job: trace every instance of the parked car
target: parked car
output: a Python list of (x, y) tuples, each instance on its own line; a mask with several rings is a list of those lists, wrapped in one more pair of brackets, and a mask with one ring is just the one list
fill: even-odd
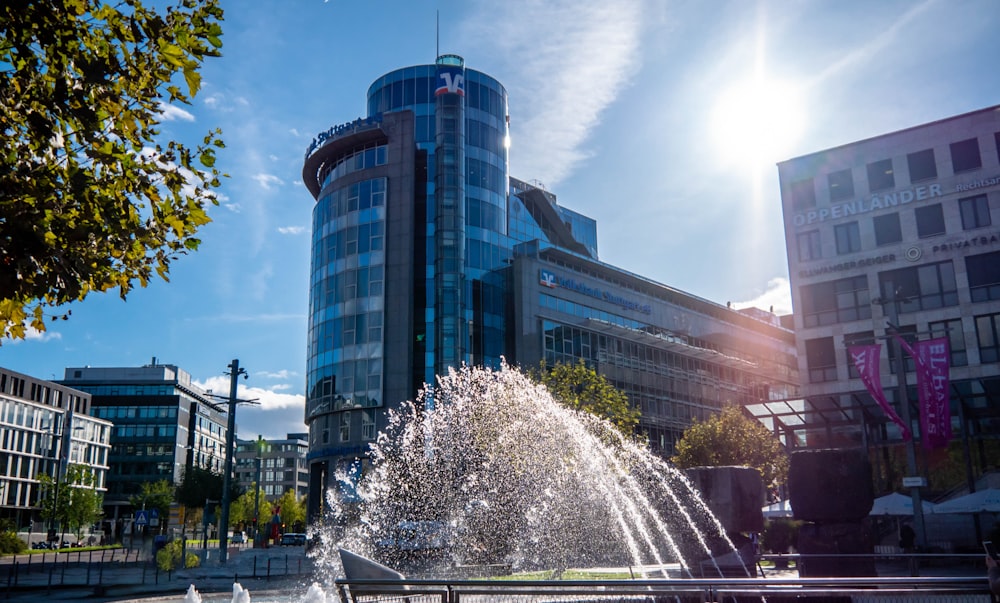
[(234, 544), (241, 544), (245, 542), (244, 534), (241, 532), (236, 532), (231, 536), (230, 542)]
[(306, 545), (306, 535), (302, 533), (286, 533), (281, 536), (280, 545), (285, 546), (290, 545), (295, 546)]

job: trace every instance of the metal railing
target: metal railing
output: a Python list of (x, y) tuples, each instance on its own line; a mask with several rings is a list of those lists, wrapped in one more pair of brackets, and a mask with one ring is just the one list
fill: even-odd
[(992, 599), (985, 576), (968, 576), (938, 577), (894, 577), (761, 579), (749, 578), (570, 581), (464, 580), (355, 580), (339, 579), (334, 583), (342, 603), (389, 601), (458, 603), (464, 600), (516, 603), (543, 601), (621, 601), (626, 600), (692, 602), (727, 602), (764, 601), (768, 603), (792, 601), (803, 603), (825, 601), (861, 603), (889, 603), (897, 601), (946, 603), (989, 603)]

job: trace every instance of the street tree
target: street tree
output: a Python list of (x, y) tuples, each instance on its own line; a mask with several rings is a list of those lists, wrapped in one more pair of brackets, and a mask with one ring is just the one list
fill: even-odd
[(231, 504), (229, 520), (235, 526), (241, 524), (252, 525), (255, 517), (254, 512), (256, 503), (260, 511), (265, 511), (269, 508), (268, 505), (266, 492), (254, 482)]
[(170, 481), (164, 479), (153, 482), (143, 482), (140, 487), (140, 492), (130, 497), (129, 501), (134, 509), (156, 510), (161, 520), (161, 527), (164, 523), (163, 520), (169, 516), (170, 506), (174, 499), (174, 487)]
[(102, 515), (103, 497), (94, 487), (95, 474), (92, 468), (84, 465), (72, 464), (67, 467), (65, 474), (58, 482), (46, 473), (38, 475), (40, 490), (40, 514), (43, 520), (54, 521), (59, 524), (60, 534), (64, 534), (68, 528), (80, 538), (83, 526), (90, 525)]
[(760, 472), (765, 487), (771, 487), (784, 483), (789, 468), (789, 458), (778, 438), (757, 421), (746, 416), (739, 407), (731, 406), (703, 421), (697, 421), (685, 431), (676, 446), (676, 455), (671, 459), (678, 468), (687, 468), (699, 466), (721, 466), (736, 465), (756, 468)]
[(172, 261), (198, 248), (197, 230), (211, 220), (206, 212), (223, 175), (215, 168), (216, 150), (224, 146), (218, 129), (209, 131), (193, 148), (161, 136), (160, 126), (167, 111), (179, 112), (178, 104), (189, 104), (201, 86), (200, 68), (206, 58), (220, 56), (223, 11), (216, 0), (179, 0), (179, 6), (148, 8), (139, 0), (108, 4), (99, 0), (9, 0), (0, 4), (0, 127), (4, 142), (0, 158), (0, 338), (24, 338), (31, 330), (45, 331), (45, 318), (67, 318), (70, 312), (55, 308), (116, 287), (123, 300), (136, 284), (145, 287), (154, 276), (167, 280)]
[(556, 401), (570, 408), (592, 414), (607, 419), (625, 435), (632, 436), (639, 421), (640, 413), (639, 409), (630, 405), (627, 395), (616, 388), (581, 359), (576, 364), (558, 363), (549, 368), (543, 360), (538, 371), (531, 374), (535, 381), (545, 386)]
[(305, 525), (305, 497), (298, 497), (293, 489), (287, 489), (282, 496), (271, 506), (280, 508), (280, 512), (281, 522), (286, 526), (286, 530), (293, 531), (296, 527)]

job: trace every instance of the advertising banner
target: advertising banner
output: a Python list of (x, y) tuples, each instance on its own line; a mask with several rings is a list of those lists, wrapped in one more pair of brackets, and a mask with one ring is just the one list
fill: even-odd
[(899, 426), (904, 441), (910, 440), (912, 436), (910, 429), (899, 416), (885, 397), (880, 380), (880, 344), (858, 345), (848, 347), (848, 353), (868, 391), (890, 419)]
[(927, 449), (947, 447), (952, 435), (950, 408), (949, 371), (950, 355), (948, 338), (943, 337), (919, 342), (912, 345), (912, 353), (916, 361), (917, 383), (919, 395), (920, 418), (923, 446)]

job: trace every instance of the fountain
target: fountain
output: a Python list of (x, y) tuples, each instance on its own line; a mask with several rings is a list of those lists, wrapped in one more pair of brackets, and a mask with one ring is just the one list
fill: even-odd
[[(505, 364), (496, 370), (463, 367), (438, 378), (436, 387), (425, 387), (416, 400), (390, 412), (388, 427), (371, 447), (371, 464), (357, 483), (339, 474), (348, 498), (332, 490), (326, 495), (333, 512), (326, 526), (315, 530), (327, 545), (312, 550), (320, 576), (343, 576), (346, 564), (377, 573), (354, 577), (401, 577), (448, 578), (535, 570), (549, 580), (572, 568), (618, 568), (631, 578), (718, 577), (725, 575), (716, 558), (741, 559), (725, 530), (686, 476), (602, 419), (566, 408), (520, 371)], [(279, 600), (318, 602), (334, 599), (314, 583), (305, 595), (291, 594)], [(249, 603), (249, 592), (235, 584), (232, 603)], [(200, 603), (200, 596), (192, 585), (184, 603)], [(744, 564), (744, 575), (753, 575)], [(350, 550), (342, 559), (340, 549)]]
[[(438, 378), (437, 387), (424, 389), (416, 400), (390, 413), (389, 425), (372, 447), (371, 466), (357, 485), (354, 499), (343, 503), (334, 491), (327, 496), (335, 516), (323, 539), (411, 575), (455, 576), (463, 568), (501, 568), (507, 571), (549, 570), (556, 575), (569, 568), (604, 566), (627, 568), (636, 577), (668, 577), (668, 570), (678, 577), (723, 575), (712, 559), (735, 550), (721, 526), (684, 475), (600, 418), (570, 409), (554, 401), (548, 391), (506, 363), (497, 370), (463, 367)], [(334, 572), (341, 571), (335, 550), (318, 553), (320, 563)]]

